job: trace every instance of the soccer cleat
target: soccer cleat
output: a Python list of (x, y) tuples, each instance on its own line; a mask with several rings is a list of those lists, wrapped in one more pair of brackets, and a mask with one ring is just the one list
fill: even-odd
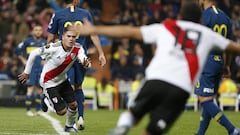
[(27, 111), (26, 114), (28, 116), (33, 116), (35, 115), (31, 112), (33, 111)]
[(84, 121), (82, 116), (80, 116), (78, 121), (77, 121), (76, 125), (75, 125), (78, 130), (84, 130), (85, 129), (84, 126)]
[(240, 129), (236, 128), (235, 128), (233, 132), (229, 134), (232, 135), (240, 135)]
[(65, 127), (64, 131), (67, 132), (79, 132), (78, 129), (77, 129), (73, 127), (71, 127), (65, 126)]
[(129, 127), (125, 126), (120, 126), (122, 127), (118, 127), (116, 128), (111, 131), (110, 132), (108, 135), (127, 135), (128, 131), (129, 131)]

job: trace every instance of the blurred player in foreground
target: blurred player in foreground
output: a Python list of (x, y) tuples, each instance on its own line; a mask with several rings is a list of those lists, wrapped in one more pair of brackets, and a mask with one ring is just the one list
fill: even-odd
[[(93, 26), (85, 19), (83, 26), (78, 28), (82, 35), (96, 34), (119, 38), (132, 38), (142, 40), (147, 44), (151, 44), (155, 43), (157, 46), (155, 55), (146, 70), (146, 81), (132, 104), (128, 112), (123, 112), (120, 116), (116, 128), (109, 133), (111, 135), (126, 135), (130, 128), (131, 128), (139, 122), (145, 114), (150, 113), (150, 121), (143, 134), (144, 135), (160, 135), (166, 133), (183, 111), (187, 100), (193, 87), (203, 68), (208, 55), (211, 49), (214, 48), (240, 53), (240, 45), (223, 37), (210, 29), (199, 24), (201, 19), (201, 10), (199, 6), (196, 2), (185, 2), (180, 10), (179, 19), (181, 20), (167, 20), (162, 23), (139, 27), (125, 26)], [(234, 130), (231, 134), (237, 135), (240, 134), (238, 130)]]

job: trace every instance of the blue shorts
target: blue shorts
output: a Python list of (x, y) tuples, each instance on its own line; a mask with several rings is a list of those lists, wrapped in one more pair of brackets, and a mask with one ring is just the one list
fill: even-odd
[(36, 69), (34, 67), (29, 76), (28, 82), (27, 80), (26, 85), (31, 86), (40, 86), (39, 80), (40, 78), (41, 73), (41, 69)]
[(209, 56), (206, 63), (200, 79), (197, 83), (195, 87), (195, 93), (196, 95), (205, 96), (212, 96), (216, 94), (218, 90), (220, 82), (222, 77), (223, 71), (223, 66), (224, 62), (222, 58), (222, 56), (218, 55), (209, 55)]
[(69, 79), (71, 85), (78, 84), (82, 84), (82, 82), (83, 82), (86, 70), (78, 61), (75, 61), (73, 65), (69, 70), (67, 73), (67, 75)]

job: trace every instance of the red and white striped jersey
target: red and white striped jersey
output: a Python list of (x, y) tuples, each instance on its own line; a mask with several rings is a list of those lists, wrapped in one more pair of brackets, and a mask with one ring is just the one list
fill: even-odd
[(142, 32), (144, 42), (148, 44), (156, 44), (157, 46), (154, 56), (146, 70), (146, 79), (149, 80), (155, 79), (164, 81), (177, 86), (189, 92), (191, 91), (196, 80), (199, 77), (208, 55), (211, 49), (218, 49), (223, 50), (226, 48), (230, 41), (224, 38), (215, 32), (208, 28), (196, 23), (191, 22), (181, 21), (168, 20), (160, 24), (154, 24), (146, 26), (141, 26), (141, 34)]
[(28, 59), (24, 72), (28, 74), (31, 72), (32, 65), (34, 60), (35, 60), (36, 56), (40, 56), (45, 59), (45, 63), (41, 74), (40, 81), (41, 86), (45, 89), (47, 88), (54, 87), (58, 85), (67, 79), (67, 77), (66, 73), (73, 64), (73, 62), (77, 59), (82, 62), (87, 56), (85, 54), (83, 47), (77, 43), (72, 47), (71, 51), (67, 51), (63, 49), (62, 42), (60, 41), (58, 42), (49, 44), (41, 48), (37, 49), (32, 52), (31, 53)]

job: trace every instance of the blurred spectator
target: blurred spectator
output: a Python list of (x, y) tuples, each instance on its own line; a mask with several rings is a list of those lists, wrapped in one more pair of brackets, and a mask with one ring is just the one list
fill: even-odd
[(97, 81), (96, 78), (93, 77), (91, 73), (91, 71), (89, 68), (86, 72), (86, 74), (84, 78), (83, 85), (82, 83), (82, 87), (83, 91), (85, 89), (92, 89), (96, 90), (97, 85)]
[(18, 44), (23, 40), (29, 35), (29, 28), (26, 22), (21, 15), (17, 15), (14, 17), (14, 21), (11, 26), (11, 32), (13, 35), (16, 42), (16, 44)]
[(0, 29), (1, 27), (0, 36), (0, 41), (2, 41), (7, 37), (5, 36), (11, 32), (11, 24), (12, 20), (10, 19), (12, 19), (10, 13), (10, 11), (5, 9), (2, 9), (1, 13), (0, 11)]
[[(100, 96), (98, 96), (98, 101), (100, 109), (101, 107), (105, 107), (105, 105), (106, 105), (110, 102), (112, 102), (111, 104), (113, 104), (113, 95), (115, 93), (115, 89), (111, 83), (109, 83), (109, 82), (106, 78), (102, 78), (101, 83), (100, 81), (97, 85), (97, 91), (98, 95), (102, 95)], [(103, 105), (104, 105), (104, 106), (100, 106)]]
[(47, 38), (48, 32), (47, 33), (48, 25), (50, 22), (52, 15), (54, 12), (55, 11), (51, 8), (46, 8), (42, 10), (39, 16), (39, 21), (43, 27), (43, 37)]
[(226, 92), (228, 93), (235, 92), (233, 93), (238, 93), (238, 88), (236, 84), (232, 79), (228, 78), (224, 78), (222, 82), (220, 84), (218, 92), (219, 94), (226, 93)]
[(232, 28), (233, 36), (234, 40), (240, 43), (240, 5), (235, 5), (233, 9), (231, 14), (232, 24)]

